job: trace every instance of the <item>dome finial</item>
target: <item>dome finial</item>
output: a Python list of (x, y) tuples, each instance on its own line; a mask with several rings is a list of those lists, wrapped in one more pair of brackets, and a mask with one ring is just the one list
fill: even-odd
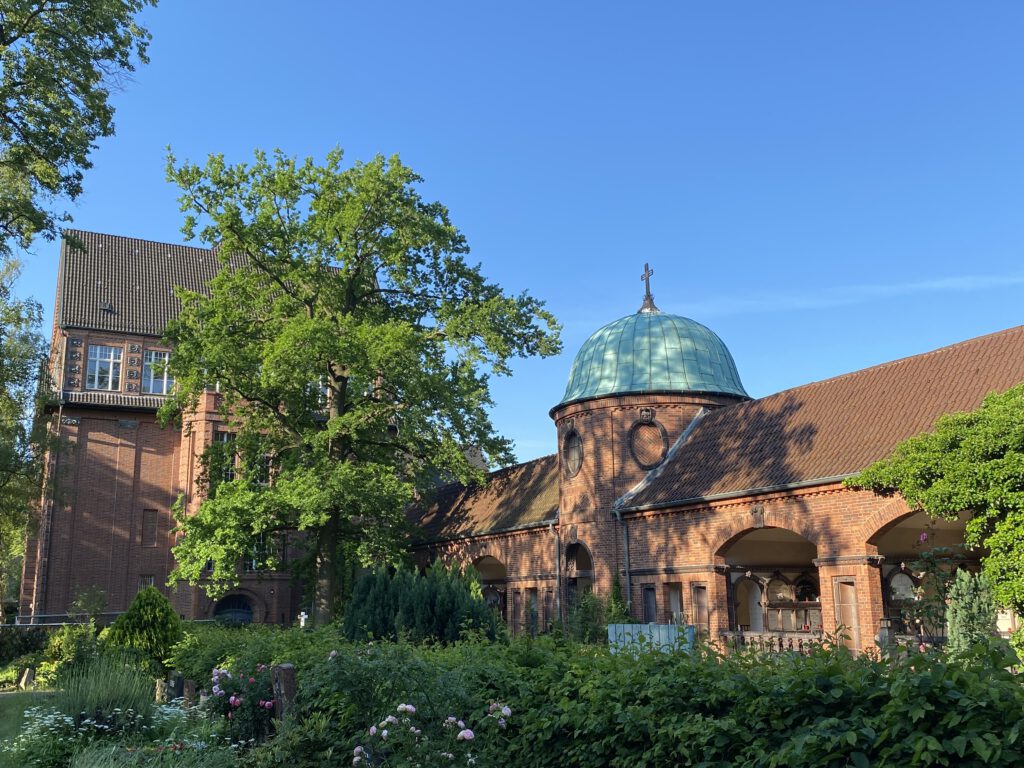
[(653, 301), (653, 296), (650, 290), (650, 277), (654, 275), (654, 270), (650, 269), (649, 264), (645, 262), (645, 270), (641, 277), (645, 284), (646, 289), (643, 303), (638, 313), (648, 313), (661, 311), (655, 305)]

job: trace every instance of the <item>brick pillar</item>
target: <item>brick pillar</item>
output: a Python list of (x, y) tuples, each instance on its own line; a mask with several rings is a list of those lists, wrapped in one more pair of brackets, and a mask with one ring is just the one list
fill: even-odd
[(818, 558), (814, 562), (818, 569), (821, 592), (822, 624), (826, 634), (835, 634), (840, 623), (844, 624), (851, 636), (846, 643), (851, 650), (870, 651), (875, 648), (874, 639), (883, 616), (882, 585), (879, 567), (882, 561), (881, 557), (869, 555)]

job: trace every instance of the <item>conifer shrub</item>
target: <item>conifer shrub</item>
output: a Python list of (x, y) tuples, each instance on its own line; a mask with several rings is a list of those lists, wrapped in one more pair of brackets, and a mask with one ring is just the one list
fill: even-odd
[(153, 586), (142, 588), (126, 611), (105, 632), (104, 639), (112, 645), (138, 651), (146, 656), (156, 671), (161, 672), (164, 668), (164, 661), (170, 653), (172, 648), (182, 637), (182, 622), (165, 596)]
[(949, 601), (946, 611), (948, 630), (946, 649), (949, 654), (955, 656), (964, 656), (975, 646), (991, 642), (997, 633), (997, 610), (987, 577), (983, 574), (976, 574), (963, 569), (957, 572), (949, 591)]
[(342, 622), (343, 633), (350, 640), (384, 639), (389, 640), (405, 639), (415, 643), (432, 641), (451, 644), (470, 633), (481, 633), (492, 640), (498, 635), (498, 618), (496, 613), (484, 600), (479, 583), (470, 572), (436, 563), (423, 574), (417, 574), (404, 568), (391, 573), (382, 568), (366, 574), (356, 582)]

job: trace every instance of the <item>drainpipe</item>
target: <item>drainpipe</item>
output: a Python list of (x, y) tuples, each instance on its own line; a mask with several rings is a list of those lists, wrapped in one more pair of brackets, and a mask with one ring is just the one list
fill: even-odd
[(560, 623), (563, 619), (562, 615), (561, 598), (562, 587), (561, 584), (561, 566), (560, 543), (558, 532), (555, 527), (554, 523), (549, 523), (548, 528), (554, 539), (554, 550), (556, 569), (556, 613)]
[(620, 508), (615, 508), (614, 513), (618, 521), (622, 525), (623, 533), (624, 561), (624, 568), (626, 588), (626, 606), (631, 616), (631, 578), (629, 552), (629, 539), (628, 526), (622, 517)]

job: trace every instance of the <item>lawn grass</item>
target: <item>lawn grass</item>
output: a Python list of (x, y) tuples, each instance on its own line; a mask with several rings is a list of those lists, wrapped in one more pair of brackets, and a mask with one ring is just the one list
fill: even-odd
[(12, 739), (18, 735), (21, 729), (23, 712), (28, 707), (38, 703), (41, 694), (27, 691), (0, 693), (0, 742)]

